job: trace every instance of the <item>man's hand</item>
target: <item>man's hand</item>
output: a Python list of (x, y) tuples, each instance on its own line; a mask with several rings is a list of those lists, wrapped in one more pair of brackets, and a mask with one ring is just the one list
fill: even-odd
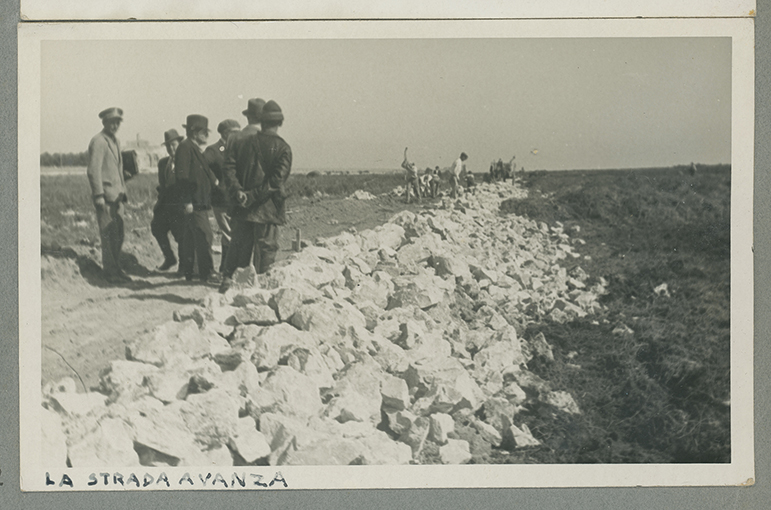
[(185, 214), (192, 214), (194, 211), (193, 204), (191, 203), (187, 203), (189, 204), (185, 204), (185, 206), (184, 210)]
[(236, 198), (238, 202), (241, 207), (245, 207), (247, 202), (247, 195), (242, 191), (238, 191), (236, 195)]
[(106, 202), (105, 201), (104, 196), (99, 196), (94, 199), (94, 203), (96, 208), (102, 210), (104, 210), (106, 206)]

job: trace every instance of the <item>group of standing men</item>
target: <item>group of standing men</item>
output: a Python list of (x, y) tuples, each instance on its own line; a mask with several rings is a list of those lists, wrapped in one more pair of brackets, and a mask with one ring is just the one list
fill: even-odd
[[(209, 221), (209, 211), (213, 210), (221, 235), (222, 254), (219, 272), (222, 276), (220, 291), (224, 292), (233, 285), (232, 276), (236, 269), (253, 263), (258, 273), (266, 272), (275, 259), (278, 249), (278, 227), (286, 222), (286, 181), (291, 170), (292, 157), (291, 148), (277, 133), (285, 118), (277, 102), (251, 98), (243, 112), (248, 124), (243, 130), (237, 121), (229, 119), (218, 124), (219, 140), (206, 148), (209, 133), (207, 117), (195, 114), (187, 116), (184, 138), (174, 128), (164, 132), (164, 144), (169, 156), (160, 160), (158, 166), (158, 200), (154, 208), (151, 229), (165, 258), (158, 270), (167, 270), (179, 263), (179, 275), (192, 281), (197, 263), (199, 280), (210, 283), (219, 282), (212, 255), (213, 235)], [(120, 257), (123, 241), (123, 207), (127, 200), (120, 145), (115, 135), (123, 118), (123, 110), (110, 107), (99, 114), (104, 127), (90, 142), (88, 174), (100, 230), (104, 276), (111, 284), (132, 281), (121, 266)], [(169, 238), (170, 232), (178, 244), (179, 260), (175, 256)]]

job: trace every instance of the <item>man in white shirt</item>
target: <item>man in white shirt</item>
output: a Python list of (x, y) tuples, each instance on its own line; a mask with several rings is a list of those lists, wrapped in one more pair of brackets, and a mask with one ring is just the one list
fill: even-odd
[(452, 187), (451, 192), (451, 198), (457, 198), (458, 193), (457, 192), (458, 185), (462, 174), (465, 170), (465, 162), (468, 158), (467, 154), (463, 151), (455, 162), (451, 174), (451, 183)]

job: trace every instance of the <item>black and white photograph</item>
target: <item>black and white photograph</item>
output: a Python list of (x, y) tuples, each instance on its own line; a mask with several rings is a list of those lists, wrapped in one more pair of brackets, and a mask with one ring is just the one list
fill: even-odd
[(738, 20), (449, 21), (47, 25), (20, 31), (20, 198), (20, 273), (21, 458), (24, 490), (101, 490), (688, 485), (736, 485), (753, 477), (752, 378), (752, 23)]

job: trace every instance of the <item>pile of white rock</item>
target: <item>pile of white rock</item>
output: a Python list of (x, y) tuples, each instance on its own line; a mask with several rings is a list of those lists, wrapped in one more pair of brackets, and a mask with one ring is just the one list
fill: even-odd
[(572, 247), (579, 242), (560, 228), (497, 212), (502, 200), (524, 196), (524, 191), (509, 184), (482, 184), (459, 200), (444, 199), (438, 207), (418, 213), (402, 211), (384, 225), (360, 233), (348, 232), (321, 240), (277, 264), (266, 274), (257, 276), (251, 268), (236, 272), (236, 285), (225, 294), (211, 293), (200, 305), (183, 307), (167, 322), (142, 337), (126, 340), (126, 360), (114, 360), (102, 374), (99, 391), (77, 393), (71, 380), (44, 388), (43, 453), (52, 461), (76, 467), (151, 465), (236, 465), (407, 464), (427, 461), (423, 448), (432, 442), (433, 462), (466, 463), (473, 457), (469, 442), (454, 430), (457, 422), (469, 426), (492, 446), (511, 450), (540, 444), (518, 417), (522, 406), (535, 399), (553, 406), (555, 412), (581, 413), (568, 391), (554, 391), (549, 383), (526, 369), (530, 359), (553, 360), (552, 348), (542, 334), (523, 339), (527, 323), (541, 320), (566, 321), (599, 311), (598, 296), (604, 292), (602, 280), (589, 288), (587, 275), (577, 266), (569, 272), (558, 262), (567, 257), (581, 259)]

